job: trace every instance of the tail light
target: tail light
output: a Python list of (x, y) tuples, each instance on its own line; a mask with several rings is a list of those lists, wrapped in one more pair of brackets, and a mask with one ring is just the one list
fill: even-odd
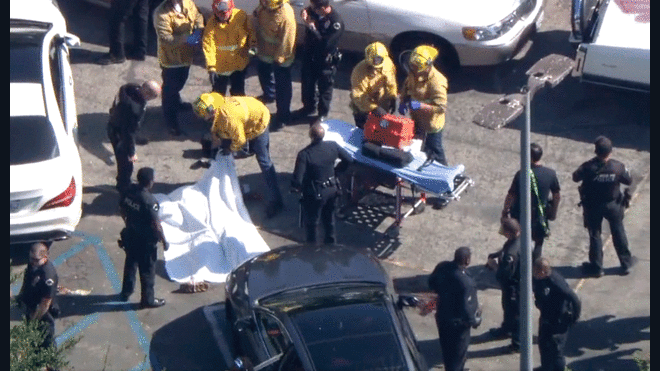
[(67, 189), (60, 194), (49, 201), (43, 206), (42, 206), (40, 210), (44, 210), (51, 209), (59, 207), (66, 207), (72, 204), (75, 197), (76, 189), (75, 181), (73, 177)]

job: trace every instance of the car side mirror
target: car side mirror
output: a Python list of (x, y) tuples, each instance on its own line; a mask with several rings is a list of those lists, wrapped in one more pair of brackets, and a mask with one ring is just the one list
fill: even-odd
[(403, 307), (415, 307), (420, 303), (420, 299), (419, 299), (413, 295), (409, 295), (405, 294), (403, 295), (399, 295), (397, 302), (397, 307), (398, 305), (399, 309), (403, 309)]

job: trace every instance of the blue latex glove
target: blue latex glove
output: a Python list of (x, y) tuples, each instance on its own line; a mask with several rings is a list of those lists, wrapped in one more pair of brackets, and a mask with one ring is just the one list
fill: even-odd
[(421, 108), (421, 104), (420, 102), (415, 100), (411, 100), (409, 103), (410, 109), (413, 110), (417, 110)]
[(399, 105), (398, 109), (398, 113), (401, 115), (406, 115), (408, 108), (407, 103), (403, 102), (402, 101)]
[(195, 29), (191, 35), (189, 35), (186, 42), (190, 45), (196, 45), (200, 43), (202, 36), (203, 29)]

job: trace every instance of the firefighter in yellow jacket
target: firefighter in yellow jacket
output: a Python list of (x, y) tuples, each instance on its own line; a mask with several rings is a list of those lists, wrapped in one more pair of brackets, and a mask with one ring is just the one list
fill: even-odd
[(230, 91), (231, 96), (245, 96), (245, 72), (250, 59), (249, 49), (257, 45), (252, 24), (249, 20), (246, 12), (234, 7), (234, 0), (214, 0), (212, 5), (213, 15), (205, 27), (202, 42), (202, 47), (206, 61), (206, 65), (213, 91), (225, 96), (228, 85), (231, 84)]
[(276, 171), (269, 154), (269, 132), (268, 127), (270, 119), (270, 112), (264, 104), (255, 98), (242, 96), (224, 97), (216, 92), (202, 94), (193, 105), (194, 113), (212, 124), (211, 131), (215, 143), (221, 143), (222, 155), (230, 155), (232, 151), (238, 151), (247, 143), (256, 155), (256, 159), (264, 177), (268, 194), (269, 204), (266, 209), (266, 214), (269, 219), (283, 210), (282, 196), (277, 181)]
[(203, 17), (192, 0), (164, 0), (154, 11), (153, 20), (158, 39), (158, 57), (162, 72), (162, 107), (164, 116), (172, 135), (182, 135), (178, 120), (178, 111), (184, 109), (190, 109), (190, 104), (184, 104), (181, 99), (180, 92), (187, 80), (192, 62), (195, 45), (199, 44), (204, 24)]
[(415, 48), (411, 53), (408, 64), (410, 72), (403, 84), (399, 108), (399, 113), (403, 115), (410, 110), (410, 116), (415, 121), (416, 130), (423, 131), (426, 135), (424, 150), (429, 158), (432, 158), (441, 164), (447, 166), (447, 162), (442, 143), (442, 135), (444, 131), (448, 84), (446, 77), (434, 67), (433, 63), (438, 56), (438, 50), (431, 46), (423, 45)]
[(295, 58), (296, 24), (295, 15), (293, 9), (286, 0), (260, 0), (260, 4), (254, 11), (255, 30), (257, 40), (258, 76), (264, 94), (259, 99), (266, 104), (275, 101), (277, 112), (276, 118), (270, 130), (275, 131), (290, 122), (290, 107), (292, 95), (291, 66)]
[(354, 68), (351, 74), (351, 101), (350, 106), (352, 110), (356, 126), (362, 129), (370, 112), (378, 116), (382, 116), (388, 112), (394, 112), (396, 108), (397, 87), (396, 78), (396, 69), (394, 63), (390, 58), (386, 46), (379, 42), (374, 42), (366, 47), (365, 52), (365, 59), (359, 62)]

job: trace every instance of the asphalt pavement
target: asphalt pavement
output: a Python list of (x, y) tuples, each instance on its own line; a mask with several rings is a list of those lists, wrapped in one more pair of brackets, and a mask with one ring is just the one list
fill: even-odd
[[(571, 332), (565, 352), (572, 371), (637, 371), (633, 357), (650, 355), (650, 96), (582, 85), (570, 77), (555, 88), (538, 93), (532, 105), (532, 140), (544, 146), (544, 163), (556, 170), (560, 180), (562, 199), (557, 220), (551, 223), (552, 234), (544, 247), (544, 254), (577, 291), (583, 303), (582, 317)], [(83, 217), (73, 238), (53, 244), (50, 255), (57, 267), (61, 286), (91, 291), (89, 295), (61, 295), (62, 316), (57, 322), (57, 342), (80, 335), (81, 339), (69, 356), (71, 370), (223, 370), (222, 359), (202, 308), (224, 300), (224, 285), (212, 285), (207, 292), (190, 294), (168, 279), (160, 251), (156, 283), (156, 295), (167, 299), (166, 307), (138, 311), (139, 291), (126, 303), (118, 302), (124, 254), (115, 244), (123, 224), (117, 212), (116, 169), (105, 130), (110, 103), (123, 83), (161, 78), (152, 38), (146, 62), (129, 61), (121, 65), (97, 66), (93, 60), (107, 51), (107, 10), (77, 1), (59, 2), (71, 32), (79, 36), (83, 45), (71, 54), (77, 103), (83, 176)], [(504, 353), (507, 340), (492, 341), (487, 329), (498, 326), (502, 319), (500, 295), (492, 273), (483, 268), (487, 255), (501, 247), (505, 239), (496, 232), (504, 197), (519, 163), (520, 120), (496, 131), (475, 125), (471, 119), (484, 105), (503, 94), (515, 93), (526, 81), (525, 71), (538, 59), (553, 52), (574, 58), (574, 49), (568, 42), (570, 1), (547, 1), (544, 23), (525, 56), (495, 68), (467, 68), (450, 77), (449, 110), (444, 144), (450, 164), (463, 164), (475, 185), (441, 211), (429, 207), (422, 213), (405, 219), (398, 238), (389, 238), (384, 232), (391, 223), (392, 197), (373, 198), (338, 222), (339, 242), (385, 254), (383, 262), (399, 292), (425, 293), (427, 276), (439, 261), (451, 259), (455, 248), (466, 245), (473, 248), (473, 266), (469, 269), (479, 283), (479, 299), (484, 308), (484, 322), (473, 333), (467, 366), (474, 370), (518, 370), (519, 355)], [(569, 174), (593, 155), (593, 138), (603, 133), (614, 140), (614, 157), (627, 164), (636, 182), (634, 197), (624, 219), (631, 250), (640, 262), (628, 277), (616, 274), (618, 264), (605, 222), (605, 276), (599, 279), (584, 278), (578, 268), (588, 253), (588, 235), (582, 225), (576, 185)], [(137, 148), (138, 166), (152, 166), (156, 171), (156, 193), (168, 193), (181, 186), (194, 183), (206, 170), (195, 165), (202, 155), (199, 140), (209, 127), (190, 113), (180, 115), (186, 136), (169, 136), (162, 119), (160, 100), (149, 102), (142, 133), (150, 142)], [(273, 248), (303, 240), (305, 234), (297, 225), (297, 197), (288, 191), (296, 155), (308, 142), (307, 123), (296, 123), (271, 135), (271, 153), (285, 198), (284, 214), (269, 220), (264, 217), (264, 203), (257, 199), (245, 200), (251, 217), (265, 241)], [(432, 315), (423, 317), (410, 308), (406, 311), (426, 359), (433, 370), (443, 370), (437, 332)], [(330, 117), (353, 123), (349, 108), (349, 73), (361, 56), (348, 54), (340, 65)], [(199, 58), (181, 94), (188, 103), (209, 89), (208, 76)], [(236, 160), (240, 182), (261, 194), (262, 178), (254, 158)], [(24, 269), (26, 262), (25, 247), (11, 246), (10, 253), (14, 273)], [(300, 109), (300, 60), (293, 67), (294, 92), (291, 110)], [(254, 66), (249, 66), (246, 93), (256, 96), (261, 94)], [(12, 309), (9, 324), (15, 323), (21, 314)], [(534, 345), (534, 365), (539, 366), (538, 348)]]

